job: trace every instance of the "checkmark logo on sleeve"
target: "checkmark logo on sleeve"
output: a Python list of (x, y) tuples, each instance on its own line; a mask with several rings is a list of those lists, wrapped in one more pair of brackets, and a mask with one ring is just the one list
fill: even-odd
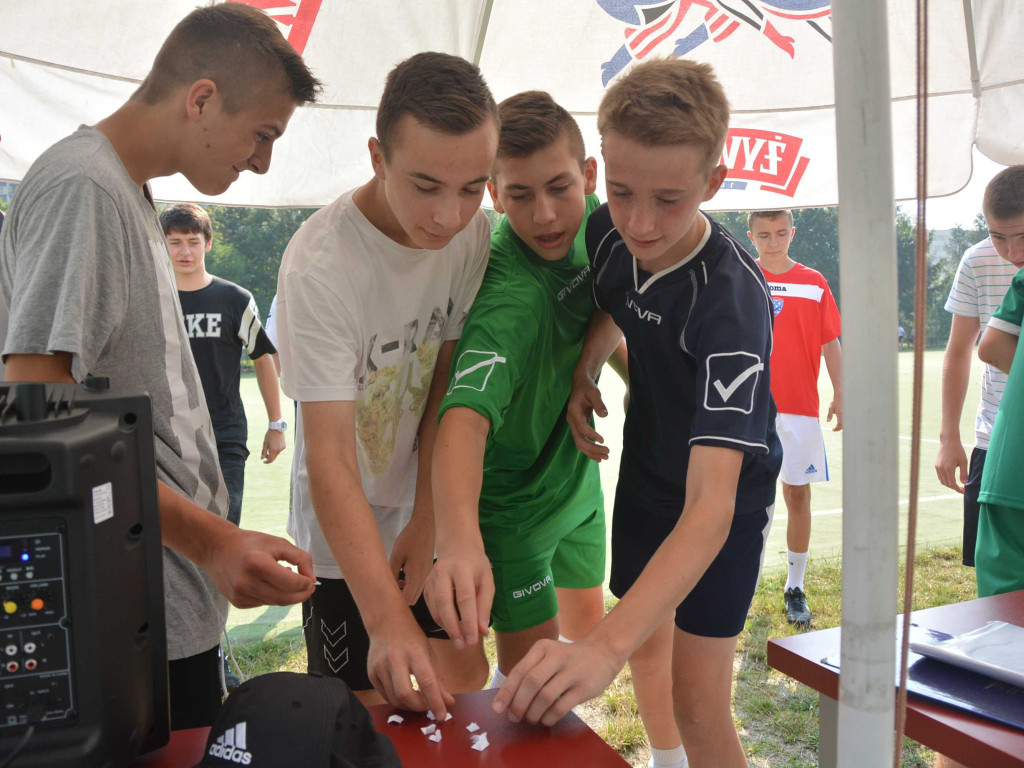
[(759, 362), (751, 366), (736, 376), (728, 386), (724, 386), (719, 378), (713, 382), (713, 385), (720, 395), (723, 402), (727, 402), (732, 395), (749, 377), (763, 370), (764, 365)]
[(731, 352), (710, 354), (706, 359), (704, 408), (710, 411), (734, 411), (747, 414), (752, 412), (758, 387), (759, 374), (765, 370), (765, 364), (761, 357), (748, 351)]

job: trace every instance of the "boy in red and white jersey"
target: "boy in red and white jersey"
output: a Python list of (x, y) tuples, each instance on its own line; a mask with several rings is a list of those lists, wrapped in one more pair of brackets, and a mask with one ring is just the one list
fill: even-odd
[(791, 259), (788, 252), (795, 232), (791, 210), (751, 212), (748, 218), (748, 236), (758, 252), (758, 263), (765, 277), (773, 300), (774, 336), (771, 358), (771, 389), (778, 411), (776, 426), (783, 448), (783, 464), (780, 476), (787, 513), (788, 578), (785, 591), (787, 621), (800, 627), (810, 627), (811, 615), (806, 603), (803, 580), (807, 561), (811, 528), (810, 483), (829, 480), (829, 475), (819, 417), (818, 377), (822, 355), (833, 387), (833, 398), (828, 408), (827, 421), (836, 418), (835, 432), (842, 429), (840, 316), (833, 296), (824, 275)]

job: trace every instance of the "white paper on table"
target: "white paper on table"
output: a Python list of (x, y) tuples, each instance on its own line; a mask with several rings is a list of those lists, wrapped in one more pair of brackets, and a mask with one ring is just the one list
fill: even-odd
[(489, 746), (486, 731), (476, 736), (470, 737), (473, 739), (472, 748), (477, 751), (485, 751)]
[(992, 621), (978, 629), (943, 640), (927, 640), (910, 642), (910, 648), (916, 653), (960, 667), (1024, 688), (1024, 628), (1001, 621)]
[(448, 722), (449, 720), (453, 719), (453, 716), (451, 712), (447, 712), (446, 715), (444, 722)]
[(435, 732), (437, 728), (435, 724), (431, 724), (421, 728), (421, 732), (425, 735), (429, 735)]
[(471, 722), (467, 727), (466, 725), (466, 730), (473, 733), (479, 730), (479, 726), (475, 722)]
[(433, 721), (436, 719), (435, 716), (432, 711), (428, 709), (426, 712), (426, 716), (428, 720)]
[(397, 714), (393, 714), (388, 718), (387, 723), (390, 724), (394, 723), (395, 724), (400, 724), (404, 722), (404, 718)]
[(429, 740), (436, 743), (442, 741), (442, 736), (441, 731), (437, 730), (429, 736)]

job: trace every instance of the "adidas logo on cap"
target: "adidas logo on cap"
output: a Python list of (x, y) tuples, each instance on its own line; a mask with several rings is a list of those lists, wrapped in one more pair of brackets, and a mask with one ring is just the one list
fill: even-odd
[(239, 765), (249, 765), (252, 761), (253, 757), (251, 752), (247, 751), (246, 742), (246, 722), (242, 721), (227, 730), (209, 747), (208, 754), (227, 762)]

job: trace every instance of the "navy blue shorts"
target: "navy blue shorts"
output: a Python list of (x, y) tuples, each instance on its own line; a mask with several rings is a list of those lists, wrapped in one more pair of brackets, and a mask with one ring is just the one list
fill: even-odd
[[(676, 609), (675, 624), (681, 630), (700, 637), (735, 637), (742, 631), (758, 582), (773, 511), (771, 507), (757, 512), (735, 516), (727, 539), (720, 552), (688, 595)], [(633, 493), (620, 481), (617, 487), (612, 524), (612, 559), (610, 591), (621, 599), (636, 580), (655, 552), (676, 525), (683, 505), (673, 513), (667, 509), (652, 510), (649, 504)]]
[(962, 561), (965, 566), (974, 567), (979, 518), (980, 504), (978, 500), (987, 450), (975, 447), (971, 453), (968, 478), (964, 486), (964, 512)]

